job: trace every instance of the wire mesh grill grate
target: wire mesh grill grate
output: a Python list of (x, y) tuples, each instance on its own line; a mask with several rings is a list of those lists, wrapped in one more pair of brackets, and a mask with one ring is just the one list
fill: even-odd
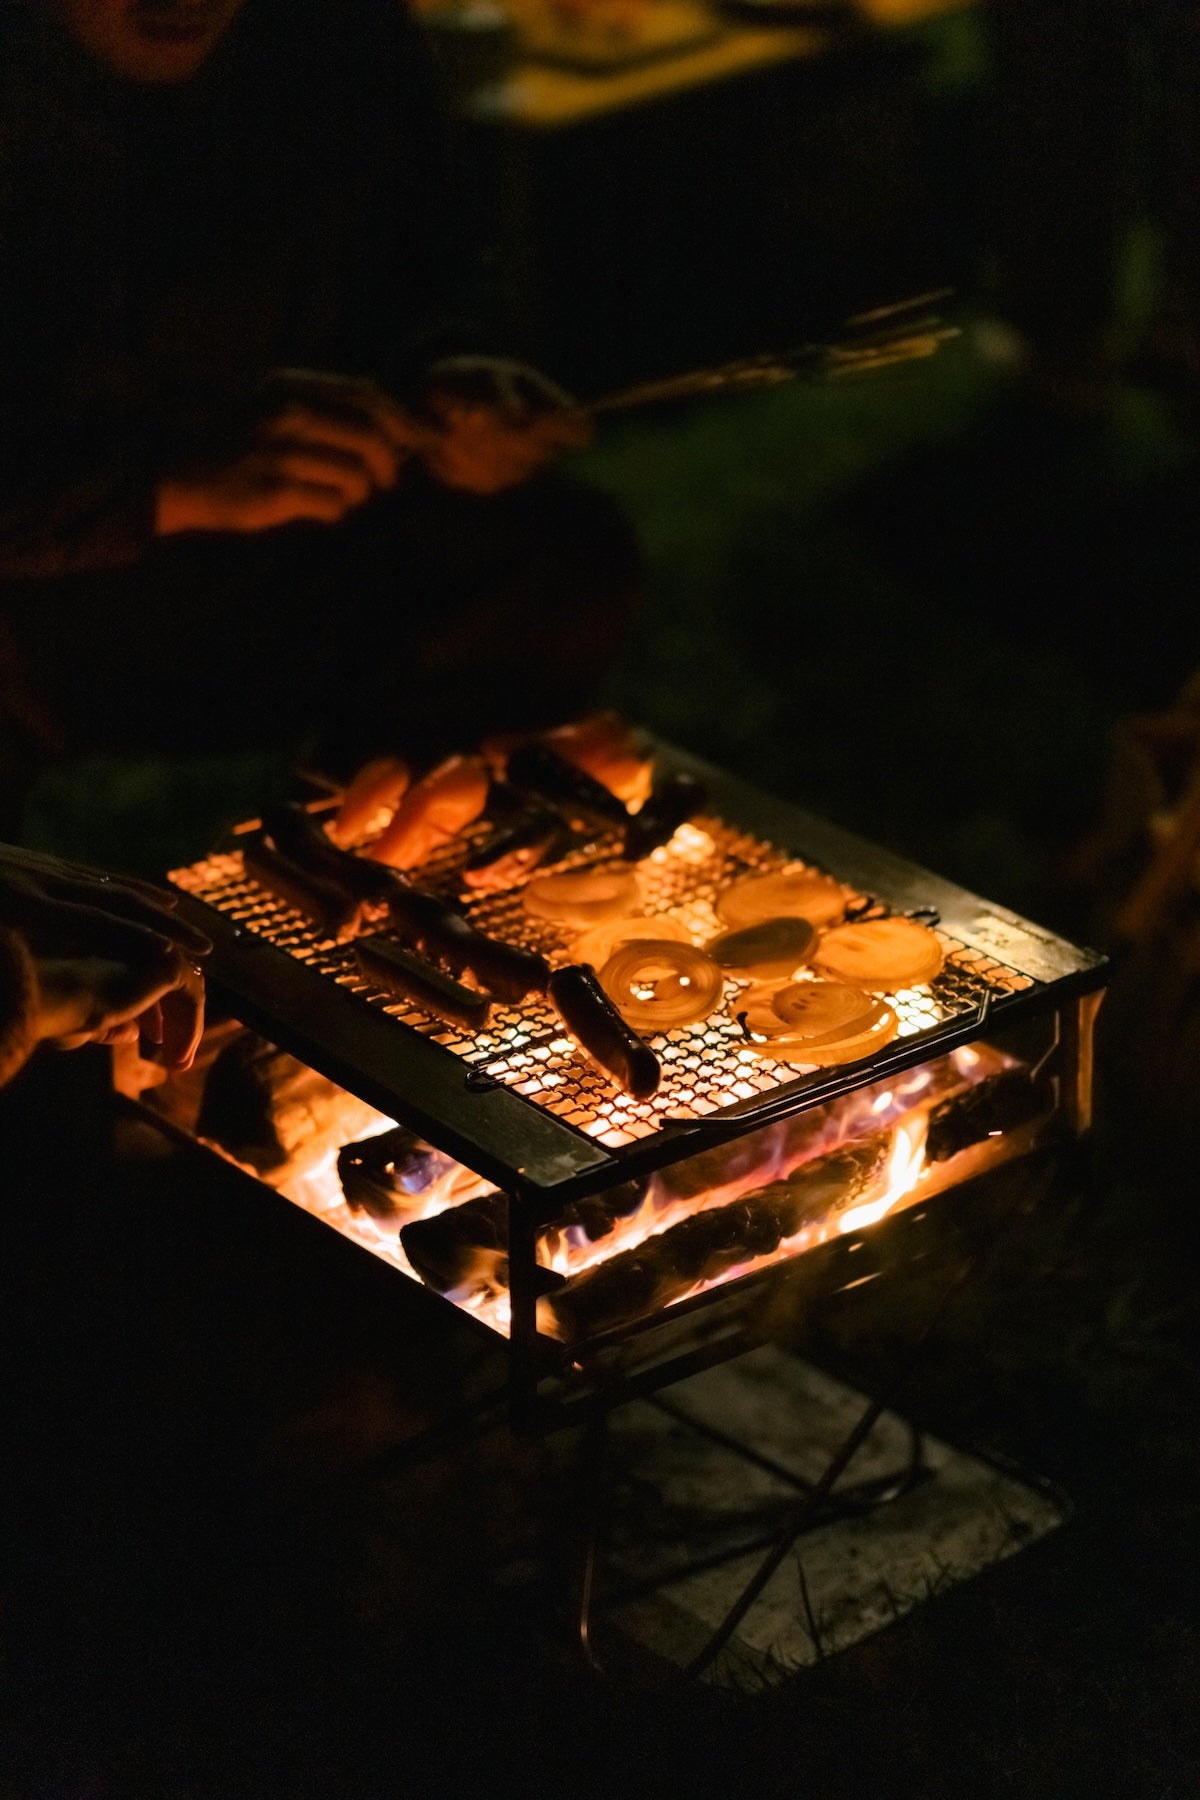
[[(734, 1012), (746, 982), (727, 980), (724, 1011), (651, 1040), (663, 1066), (661, 1086), (651, 1100), (636, 1102), (625, 1095), (576, 1048), (546, 1000), (534, 998), (515, 1006), (496, 1003), (485, 1031), (472, 1036), (378, 990), (362, 979), (351, 947), (320, 937), (302, 916), (246, 878), (240, 851), (229, 851), (173, 872), (170, 879), (185, 891), (379, 1009), (608, 1147), (619, 1148), (655, 1134), (666, 1118), (700, 1118), (739, 1102), (767, 1097), (805, 1074), (795, 1066), (761, 1060), (749, 1048)], [(807, 866), (770, 844), (714, 817), (682, 826), (670, 843), (636, 866), (644, 912), (650, 917), (670, 914), (701, 944), (722, 928), (713, 907), (720, 890), (744, 875)], [(967, 1016), (986, 995), (997, 997), (1033, 986), (1031, 978), (939, 931), (947, 961), (933, 983), (885, 996), (898, 1017), (900, 1038), (933, 1032)], [(483, 896), (464, 889), (458, 874), (471, 845), (468, 838), (418, 871), (420, 886), (460, 901), (473, 924), (489, 934), (540, 952), (555, 965), (570, 961), (575, 932), (531, 917), (522, 906), (521, 887)], [(615, 836), (553, 866), (563, 868), (617, 859)], [(870, 1061), (863, 1061), (863, 1080), (870, 1080)]]

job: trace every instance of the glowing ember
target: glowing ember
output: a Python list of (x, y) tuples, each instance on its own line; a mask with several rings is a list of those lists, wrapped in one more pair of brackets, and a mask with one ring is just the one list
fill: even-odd
[[(770, 1206), (771, 1193), (790, 1186), (801, 1196), (802, 1223), (767, 1249), (750, 1242), (739, 1259), (723, 1255), (720, 1269), (680, 1283), (675, 1270), (659, 1283), (652, 1311), (835, 1239), (867, 1228), (928, 1190), (927, 1128), (931, 1109), (977, 1090), (984, 1080), (1021, 1069), (1011, 1058), (983, 1045), (968, 1058), (948, 1056), (655, 1173), (640, 1190), (634, 1185), (573, 1204), (556, 1225), (544, 1229), (537, 1246), (537, 1262), (571, 1286), (611, 1264), (616, 1275), (632, 1254), (653, 1261), (669, 1254), (670, 1234), (688, 1222), (716, 1212), (740, 1225), (737, 1204), (746, 1197), (749, 1239), (755, 1239), (754, 1213)], [(510, 1321), (503, 1252), (473, 1249), (449, 1246), (461, 1259), (461, 1276), (440, 1290), (498, 1332), (507, 1333)], [(823, 1188), (824, 1171), (838, 1154), (858, 1155), (883, 1132), (887, 1148), (881, 1165), (866, 1183), (844, 1192)], [(539, 1328), (549, 1335), (561, 1335), (555, 1291), (538, 1303)], [(815, 1213), (807, 1210), (809, 1190), (822, 1197)], [(494, 1214), (493, 1229), (503, 1228)]]
[(869, 1227), (884, 1217), (899, 1201), (914, 1189), (924, 1169), (924, 1122), (907, 1127), (901, 1124), (897, 1129), (885, 1177), (883, 1193), (877, 1198), (853, 1207), (841, 1214), (837, 1221), (837, 1229), (843, 1235)]
[[(575, 1202), (538, 1237), (536, 1260), (573, 1294), (607, 1265), (596, 1329), (639, 1316), (642, 1309), (622, 1299), (623, 1268), (637, 1266), (652, 1312), (832, 1240), (868, 1229), (903, 1204), (944, 1184), (947, 1134), (928, 1144), (930, 1115), (948, 1107), (972, 1118), (993, 1087), (1023, 1078), (1020, 1063), (983, 1044), (965, 1048), (656, 1171), (641, 1181)], [(413, 1279), (422, 1281), (503, 1336), (511, 1330), (507, 1259), (507, 1201), (470, 1170), (403, 1132), (399, 1147), (383, 1146), (375, 1159), (388, 1183), (387, 1202), (378, 1213), (365, 1209), (361, 1191), (342, 1188), (334, 1131), (324, 1116), (319, 1138), (297, 1145), (286, 1166), (269, 1177), (279, 1192)], [(345, 1139), (358, 1145), (398, 1128), (379, 1113), (329, 1085), (326, 1109), (341, 1097), (345, 1106)], [(598, 1303), (590, 1289), (581, 1312), (550, 1294), (538, 1303), (539, 1330), (573, 1337)], [(607, 1101), (599, 1121), (604, 1133), (620, 1134), (633, 1113), (630, 1101)], [(989, 1112), (968, 1141), (1001, 1156), (1003, 1131)], [(446, 1213), (454, 1223), (413, 1245), (410, 1259), (401, 1235)], [(678, 1243), (687, 1267), (696, 1259), (695, 1276), (681, 1276)], [(852, 1185), (843, 1191), (836, 1172), (844, 1167)], [(690, 1223), (713, 1214), (712, 1229)], [(373, 1159), (355, 1156), (356, 1172)], [(565, 1333), (560, 1314), (573, 1322)]]

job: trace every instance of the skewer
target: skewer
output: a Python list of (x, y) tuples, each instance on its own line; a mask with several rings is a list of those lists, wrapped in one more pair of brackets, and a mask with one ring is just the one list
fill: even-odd
[(929, 358), (944, 344), (962, 335), (959, 327), (948, 325), (927, 307), (951, 296), (954, 290), (946, 288), (866, 311), (848, 318), (843, 335), (828, 341), (805, 343), (785, 351), (759, 354), (614, 390), (591, 401), (586, 410), (590, 415), (599, 416), (721, 392), (755, 391), (797, 379), (830, 380), (853, 374), (868, 374), (902, 362)]

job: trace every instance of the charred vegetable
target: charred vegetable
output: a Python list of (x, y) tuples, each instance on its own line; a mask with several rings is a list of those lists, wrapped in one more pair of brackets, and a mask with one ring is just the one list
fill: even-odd
[(656, 848), (668, 842), (680, 826), (702, 809), (707, 799), (706, 788), (696, 777), (686, 772), (676, 772), (657, 782), (642, 807), (630, 820), (625, 830), (623, 854), (627, 860), (636, 861), (648, 855)]
[(573, 816), (583, 815), (584, 820), (597, 819), (625, 826), (629, 817), (626, 806), (614, 793), (582, 768), (558, 755), (544, 744), (534, 742), (519, 746), (508, 758), (507, 777), (513, 786), (566, 809)]

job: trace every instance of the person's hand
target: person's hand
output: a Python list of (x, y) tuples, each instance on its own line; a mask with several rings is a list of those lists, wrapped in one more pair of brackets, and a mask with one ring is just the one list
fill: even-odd
[(163, 1060), (181, 1069), (190, 1066), (203, 1029), (204, 984), (196, 960), (212, 949), (209, 939), (174, 914), (175, 896), (136, 879), (110, 876), (89, 867), (7, 845), (0, 845), (0, 924), (16, 931), (28, 946), (37, 982), (37, 1038), (66, 1050), (94, 1042), (112, 1044), (144, 1039), (159, 1047)]
[(257, 532), (305, 520), (336, 524), (379, 492), (394, 487), (419, 435), (407, 414), (377, 386), (367, 380), (303, 370), (281, 370), (270, 377), (264, 390), (262, 414), (248, 439), (226, 458), (170, 475), (157, 485), (155, 529), (159, 537), (194, 531)]
[(591, 437), (591, 420), (573, 399), (546, 376), (522, 364), (494, 358), (461, 356), (444, 359), (431, 367), (426, 378), (419, 419), (414, 420), (413, 446), (432, 479), (446, 487), (483, 495), (498, 493), (531, 478), (563, 450), (582, 447)]

